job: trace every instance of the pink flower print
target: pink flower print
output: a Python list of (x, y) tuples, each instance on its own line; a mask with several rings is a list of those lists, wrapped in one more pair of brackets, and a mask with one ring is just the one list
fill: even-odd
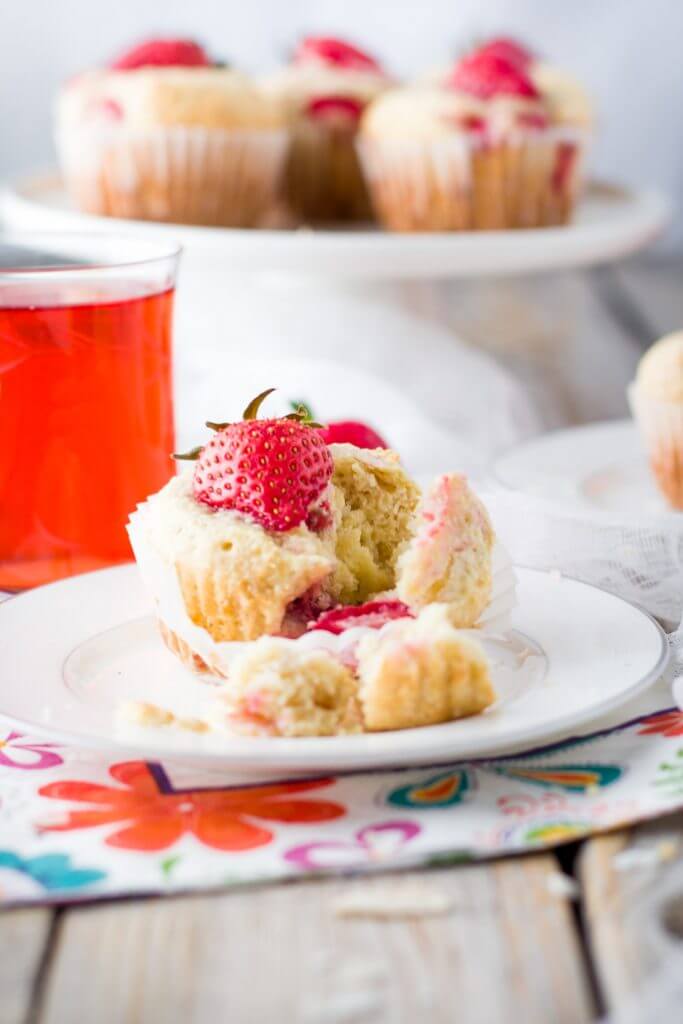
[(315, 871), (336, 868), (350, 868), (365, 864), (378, 864), (391, 861), (401, 852), (402, 848), (419, 834), (421, 827), (409, 821), (389, 821), (363, 827), (356, 832), (352, 840), (334, 840), (313, 842), (294, 847), (285, 853), (286, 860), (305, 870)]
[(14, 768), (24, 770), (43, 770), (63, 764), (63, 758), (53, 751), (57, 744), (33, 740), (13, 731), (3, 737), (0, 733), (0, 767)]

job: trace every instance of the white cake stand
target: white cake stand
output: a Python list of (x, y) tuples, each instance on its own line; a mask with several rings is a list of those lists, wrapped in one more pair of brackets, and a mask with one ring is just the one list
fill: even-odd
[(121, 221), (79, 213), (70, 203), (58, 176), (53, 174), (27, 179), (5, 189), (0, 196), (0, 214), (10, 227), (47, 231), (113, 231), (139, 234), (162, 233), (182, 243), (189, 252), (206, 251), (229, 272), (274, 272), (367, 280), (410, 278), (469, 277), (557, 270), (620, 259), (650, 243), (666, 224), (670, 208), (662, 196), (651, 191), (631, 192), (611, 186), (593, 185), (587, 193), (572, 224), (559, 228), (506, 231), (394, 234), (369, 227), (354, 229), (232, 229), (163, 224), (140, 221)]
[[(180, 368), (178, 401), (181, 442), (186, 442), (184, 424), (204, 422), (210, 402), (213, 417), (235, 413), (226, 400), (227, 384), (246, 359), (266, 364), (278, 359), (300, 360), (303, 376), (297, 397), (316, 400), (305, 366), (314, 359), (347, 367), (371, 380), (381, 378), (397, 395), (389, 419), (413, 415), (415, 405), (433, 421), (479, 451), (482, 459), (539, 431), (541, 425), (522, 386), (494, 360), (461, 341), (448, 326), (449, 278), (472, 279), (570, 268), (620, 258), (650, 243), (666, 224), (669, 214), (667, 201), (653, 192), (631, 192), (603, 186), (590, 189), (573, 224), (566, 227), (536, 230), (397, 235), (370, 228), (326, 230), (219, 229), (118, 220), (81, 214), (71, 206), (55, 174), (26, 180), (5, 189), (0, 196), (0, 218), (7, 227), (18, 230), (93, 232), (164, 236), (182, 243), (184, 251), (177, 301), (176, 346)], [(339, 403), (359, 414), (356, 389), (339, 373)], [(381, 428), (387, 417), (369, 408), (365, 416)], [(204, 380), (199, 407), (197, 380)], [(330, 415), (317, 403), (319, 416)]]

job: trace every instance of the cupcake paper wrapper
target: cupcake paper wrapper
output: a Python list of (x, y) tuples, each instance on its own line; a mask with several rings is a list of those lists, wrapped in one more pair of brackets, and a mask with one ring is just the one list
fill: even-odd
[[(144, 512), (139, 509), (129, 517), (128, 532), (143, 583), (155, 599), (156, 610), (167, 644), (186, 666), (195, 671), (202, 671), (202, 662), (206, 671), (221, 677), (228, 676), (231, 663), (250, 642), (215, 642), (204, 628), (193, 623), (187, 613), (175, 567), (165, 562), (150, 541), (144, 523)], [(491, 599), (472, 634), (481, 638), (503, 636), (510, 630), (510, 614), (516, 603), (516, 578), (510, 559), (502, 545), (497, 542), (493, 556), (493, 582)], [(365, 634), (378, 632), (364, 627), (357, 627), (336, 635), (319, 629), (309, 632), (290, 642), (309, 649), (325, 649), (340, 655), (354, 647)]]
[[(464, 135), (432, 140), (359, 139), (358, 148), (376, 214), (385, 226), (395, 231), (497, 229), (547, 226), (565, 223), (569, 220), (580, 186), (585, 135), (576, 130), (555, 129), (541, 135), (521, 135), (493, 145), (485, 145)], [(558, 180), (558, 174), (566, 176), (561, 184)]]
[(662, 401), (645, 396), (636, 385), (632, 384), (628, 391), (629, 403), (642, 432), (654, 477), (662, 493), (673, 508), (683, 510), (683, 406), (679, 403)]
[(67, 186), (77, 205), (90, 213), (136, 219), (225, 226), (253, 226), (259, 223), (275, 200), (287, 150), (287, 132), (278, 130), (240, 131), (177, 126), (134, 131), (117, 125), (94, 129), (67, 129), (58, 133), (57, 146)]
[(320, 221), (369, 220), (372, 215), (370, 200), (355, 142), (355, 130), (335, 128), (324, 123), (303, 120), (294, 128), (288, 153), (284, 178), (285, 199), (295, 215), (305, 220)]

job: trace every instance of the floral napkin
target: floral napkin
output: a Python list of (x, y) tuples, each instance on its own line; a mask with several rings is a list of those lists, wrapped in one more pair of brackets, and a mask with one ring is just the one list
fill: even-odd
[(601, 729), (514, 756), (408, 769), (261, 782), (241, 781), (165, 763), (110, 758), (25, 736), (0, 723), (0, 902), (60, 902), (137, 894), (199, 890), (326, 872), (362, 871), (475, 860), (548, 847), (596, 832), (663, 814), (683, 806), (683, 711), (671, 706), (671, 688), (658, 683), (631, 718), (635, 705)]

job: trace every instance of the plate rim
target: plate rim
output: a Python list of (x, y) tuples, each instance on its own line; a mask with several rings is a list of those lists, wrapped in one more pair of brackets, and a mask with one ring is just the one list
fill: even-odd
[[(637, 434), (637, 425), (631, 417), (610, 420), (600, 420), (571, 427), (560, 427), (513, 444), (501, 451), (491, 463), (489, 471), (492, 481), (510, 494), (517, 496), (531, 497), (527, 492), (509, 482), (502, 474), (502, 465), (512, 456), (522, 455), (540, 445), (560, 439), (578, 435), (588, 436), (602, 432), (631, 429)], [(584, 506), (571, 508), (572, 516), (592, 521), (596, 521), (606, 525), (636, 527), (650, 526), (669, 530), (678, 528), (683, 529), (683, 513), (679, 513), (674, 510), (648, 513), (640, 517), (625, 515), (621, 516), (607, 509), (598, 506), (592, 507), (588, 503)], [(533, 494), (533, 500), (557, 513), (564, 509), (561, 499), (556, 500), (549, 496)]]
[[(101, 739), (85, 734), (47, 726), (0, 711), (0, 720), (29, 734), (82, 749), (96, 751), (105, 756), (133, 755), (147, 760), (191, 764), (215, 771), (267, 775), (287, 773), (298, 775), (332, 772), (338, 773), (399, 770), (410, 767), (454, 763), (482, 758), (505, 757), (510, 750), (520, 749), (520, 754), (544, 741), (550, 744), (560, 736), (569, 737), (577, 727), (599, 719), (643, 693), (664, 675), (671, 659), (671, 649), (666, 632), (658, 621), (645, 608), (601, 586), (586, 582), (568, 574), (560, 574), (562, 578), (582, 587), (598, 591), (636, 611), (653, 626), (660, 641), (660, 649), (656, 664), (640, 679), (628, 688), (591, 706), (566, 715), (556, 727), (541, 723), (528, 728), (523, 740), (504, 741), (489, 747), (480, 742), (478, 749), (457, 753), (434, 753), (430, 756), (424, 751), (412, 752), (409, 757), (394, 761), (380, 753), (370, 754), (360, 763), (362, 751), (331, 752), (329, 764), (335, 763), (336, 767), (325, 767), (321, 756), (309, 767), (298, 768), (284, 751), (279, 754), (282, 760), (266, 765), (255, 763), (259, 754), (255, 751), (250, 758), (214, 750), (195, 749), (179, 751), (113, 736)], [(39, 591), (56, 588), (73, 580), (125, 572), (135, 568), (134, 561), (120, 565), (80, 574), (14, 595), (5, 604), (13, 604)], [(552, 577), (555, 571), (515, 566), (516, 571), (538, 577)], [(307, 737), (287, 738), (285, 742), (305, 745)], [(411, 730), (391, 730), (383, 735), (421, 731), (419, 727)], [(343, 737), (347, 740), (360, 739), (369, 734)], [(313, 737), (317, 742), (338, 737)], [(283, 738), (274, 738), (269, 741), (277, 745)], [(246, 751), (251, 740), (244, 739)]]

